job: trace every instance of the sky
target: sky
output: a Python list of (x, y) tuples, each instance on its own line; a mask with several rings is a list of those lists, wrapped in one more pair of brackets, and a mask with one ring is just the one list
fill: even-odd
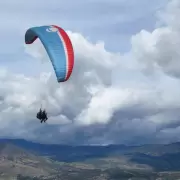
[[(180, 25), (179, 21), (180, 11), (180, 0), (174, 0), (102, 0), (78, 0), (74, 3), (69, 0), (63, 1), (53, 0), (45, 2), (41, 0), (35, 1), (7, 0), (0, 2), (0, 18), (1, 22), (0, 37), (1, 41), (0, 48), (0, 138), (21, 138), (38, 142), (78, 145), (93, 145), (124, 144), (133, 145), (159, 143), (168, 143), (180, 141), (180, 50)], [(24, 36), (27, 29), (31, 27), (52, 24), (59, 25), (65, 29), (71, 39), (75, 55), (75, 64), (70, 80), (64, 83), (57, 83), (52, 66), (42, 44), (39, 40), (30, 45), (25, 45)], [(36, 118), (36, 114), (41, 105), (46, 109), (49, 116), (47, 123), (41, 124)]]

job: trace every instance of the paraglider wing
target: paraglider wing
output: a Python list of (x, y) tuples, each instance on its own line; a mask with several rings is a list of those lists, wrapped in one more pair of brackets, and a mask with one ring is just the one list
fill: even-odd
[(61, 28), (57, 26), (53, 25), (51, 26), (47, 26), (33, 27), (27, 30), (25, 36), (25, 43), (27, 44), (31, 44), (38, 38), (40, 39), (46, 50), (52, 63), (57, 79), (58, 82), (63, 82), (68, 80), (71, 75), (73, 69), (74, 63), (74, 53), (72, 44), (70, 39), (65, 31)]

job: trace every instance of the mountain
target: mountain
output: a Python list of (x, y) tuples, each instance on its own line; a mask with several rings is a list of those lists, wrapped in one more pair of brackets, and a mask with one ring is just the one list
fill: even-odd
[(99, 146), (79, 146), (59, 145), (41, 144), (18, 139), (0, 139), (0, 143), (5, 142), (10, 143), (27, 150), (32, 152), (40, 156), (46, 156), (52, 159), (57, 161), (70, 162), (77, 162), (86, 161), (94, 159), (96, 160), (99, 159), (113, 157), (122, 157), (126, 159), (132, 163), (143, 164), (147, 165), (157, 170), (180, 170), (180, 142), (165, 145), (161, 144), (150, 145), (134, 146), (117, 145)]
[(48, 144), (44, 144), (36, 143), (24, 140), (18, 139), (0, 139), (0, 143), (3, 142), (5, 142), (10, 143), (28, 150), (33, 152), (39, 155), (46, 156), (48, 156), (55, 160), (67, 162), (81, 161), (85, 159), (92, 158), (105, 157), (111, 154), (112, 153), (113, 155), (116, 151), (121, 152), (123, 153), (128, 151), (129, 147), (127, 147), (123, 145), (119, 145), (101, 146), (78, 146), (62, 145)]
[(168, 178), (171, 179), (176, 179), (180, 178), (180, 153), (180, 143), (176, 143), (165, 145), (154, 145), (132, 146), (117, 145), (101, 146), (79, 146), (57, 145), (40, 144), (19, 139), (0, 139), (0, 179), (4, 179), (8, 177), (14, 177), (18, 176), (18, 180), (33, 179), (40, 180), (44, 179), (49, 180), (57, 179), (61, 180), (74, 180), (76, 179), (81, 180), (85, 179), (104, 180), (109, 180), (122, 179), (126, 180), (130, 178), (135, 179), (155, 179), (159, 178), (164, 179)]
[[(56, 162), (45, 157), (38, 156), (27, 150), (23, 149), (23, 148), (13, 144), (8, 141), (0, 141), (0, 179), (7, 180), (5, 179), (32, 180), (44, 180), (42, 179), (51, 180), (57, 179), (62, 180), (76, 180), (74, 179), (82, 180), (86, 179), (103, 180), (112, 180), (111, 176), (128, 176), (129, 172), (121, 171), (117, 173), (113, 168), (109, 169), (109, 165), (107, 165), (107, 168), (103, 168), (99, 162), (99, 166), (94, 162), (76, 162), (72, 163)], [(130, 170), (135, 169), (144, 172), (146, 175), (146, 167), (137, 168), (138, 165), (134, 163), (129, 163), (128, 165)], [(121, 166), (120, 164), (126, 164), (126, 160), (124, 160), (115, 168)], [(138, 175), (138, 172), (134, 172), (133, 176)], [(117, 164), (120, 161), (116, 161)], [(113, 161), (115, 160), (110, 160)]]
[(143, 153), (149, 155), (156, 156), (165, 155), (163, 154), (179, 153), (180, 151), (180, 142), (169, 144), (155, 144), (136, 146), (116, 145), (111, 145), (103, 146), (99, 145), (93, 146), (89, 145), (83, 146), (60, 145), (56, 144), (44, 144), (32, 142), (21, 139), (0, 139), (0, 143), (1, 143), (5, 142), (14, 144), (18, 146), (26, 149), (31, 150), (45, 154), (54, 154), (59, 152), (59, 151), (64, 154), (66, 154), (74, 152), (74, 151), (79, 154), (84, 153), (90, 154), (93, 156), (102, 156), (113, 153), (119, 154), (132, 153)]
[(9, 179), (28, 180), (44, 180), (42, 179), (51, 180), (57, 179), (62, 180), (72, 180), (76, 178), (80, 179), (79, 180), (84, 178), (84, 176), (87, 178), (92, 179), (93, 177), (97, 177), (102, 176), (103, 172), (102, 170), (99, 170), (88, 166), (88, 165), (80, 167), (76, 166), (76, 164), (71, 164), (60, 162), (56, 162), (45, 157), (38, 156), (29, 151), (15, 145), (11, 143), (3, 141), (3, 143), (1, 140), (0, 145), (0, 179), (7, 180), (5, 179)]

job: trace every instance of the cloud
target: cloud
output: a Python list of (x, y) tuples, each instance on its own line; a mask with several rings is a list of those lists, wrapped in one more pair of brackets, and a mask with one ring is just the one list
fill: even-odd
[(170, 1), (165, 11), (164, 12), (159, 14), (160, 18), (160, 20), (159, 20), (163, 25), (164, 26), (158, 28), (151, 32), (144, 30), (132, 37), (132, 50), (134, 54), (134, 57), (140, 62), (141, 62), (143, 70), (147, 72), (151, 73), (158, 70), (168, 74), (169, 75), (179, 78), (180, 76), (180, 65), (179, 60), (180, 54), (179, 49), (180, 41), (179, 37), (180, 33), (180, 25), (178, 20), (179, 14), (180, 13), (179, 8), (180, 4), (179, 1), (173, 0), (175, 1)]
[[(137, 3), (123, 4), (123, 1), (115, 1), (103, 3), (103, 6), (100, 18), (103, 18), (104, 10), (111, 6), (118, 12), (118, 7), (133, 9), (128, 17), (126, 13), (120, 18), (116, 17), (114, 22), (120, 22), (133, 31), (128, 34), (135, 33), (131, 38), (131, 48), (129, 52), (125, 53), (116, 53), (106, 49), (106, 44), (103, 40), (94, 42), (72, 28), (72, 31), (67, 31), (72, 41), (75, 52), (75, 63), (74, 70), (71, 77), (68, 82), (58, 84), (52, 67), (46, 52), (38, 39), (33, 45), (22, 47), (24, 51), (18, 57), (11, 52), (11, 59), (14, 55), (15, 63), (11, 60), (8, 64), (3, 63), (0, 72), (0, 109), (1, 137), (7, 137), (22, 138), (49, 143), (84, 144), (100, 144), (117, 143), (134, 144), (179, 141), (179, 135), (180, 115), (179, 110), (180, 106), (179, 89), (179, 25), (178, 21), (179, 13), (179, 1), (173, 0), (167, 4), (166, 10), (159, 10), (162, 2), (152, 1), (149, 11), (140, 13), (133, 19), (131, 13), (137, 12)], [(52, 10), (51, 16), (47, 17), (47, 13), (43, 11), (41, 2), (40, 0), (35, 9), (35, 4), (29, 4), (29, 11), (34, 9), (33, 13), (27, 14), (23, 17), (28, 21), (21, 26), (15, 26), (14, 31), (18, 32), (22, 39), (26, 27), (39, 23), (36, 17), (37, 9), (48, 18), (41, 22), (48, 24), (54, 16), (54, 22), (59, 22), (57, 16), (55, 6), (47, 2), (47, 7)], [(158, 17), (157, 21), (152, 20), (152, 24), (156, 24), (156, 28), (152, 29), (152, 27), (143, 29), (143, 23), (134, 31), (130, 26), (145, 14), (148, 16), (156, 10)], [(39, 123), (35, 116), (41, 105), (46, 108), (50, 117), (46, 124)], [(98, 35), (98, 28), (109, 26), (112, 22), (102, 20), (102, 25), (97, 18), (95, 24), (86, 22), (87, 28), (100, 26), (96, 29)], [(80, 11), (76, 18), (78, 23), (81, 21), (82, 15)], [(116, 46), (121, 43), (115, 34), (111, 34), (116, 40)], [(24, 1), (18, 1), (19, 8), (23, 5)], [(141, 1), (141, 5), (147, 6), (147, 1)], [(115, 31), (115, 25), (114, 28), (107, 30), (106, 33)], [(20, 11), (16, 9), (17, 17), (20, 17)], [(115, 10), (108, 12), (114, 17)], [(79, 11), (79, 4), (73, 8)], [(15, 72), (15, 66), (19, 69), (19, 73)], [(7, 7), (7, 2), (2, 5)], [(12, 11), (15, 10), (12, 3)], [(86, 13), (87, 19), (90, 14)], [(99, 5), (103, 2), (97, 1)], [(102, 36), (97, 35), (100, 40)], [(12, 66), (13, 72), (9, 67)], [(35, 19), (33, 22), (29, 19)], [(96, 5), (92, 3), (91, 6)]]

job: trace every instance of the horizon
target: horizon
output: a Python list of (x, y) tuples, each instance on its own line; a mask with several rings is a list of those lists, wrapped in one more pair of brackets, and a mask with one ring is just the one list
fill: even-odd
[(134, 145), (118, 144), (114, 144), (100, 145), (102, 144), (96, 145), (89, 144), (85, 145), (87, 144), (81, 145), (82, 144), (77, 145), (65, 144), (53, 144), (49, 143), (49, 144), (46, 143), (33, 141), (24, 139), (20, 139), (4, 138), (0, 138), (0, 144), (2, 140), (5, 141), (23, 141), (29, 143), (42, 145), (55, 146), (62, 146), (77, 147), (100, 147), (115, 146), (133, 147), (149, 146), (158, 145), (165, 145), (165, 146), (167, 145), (180, 144), (180, 142), (179, 141), (170, 143), (166, 143), (162, 144), (164, 143), (150, 144), (144, 144)]

